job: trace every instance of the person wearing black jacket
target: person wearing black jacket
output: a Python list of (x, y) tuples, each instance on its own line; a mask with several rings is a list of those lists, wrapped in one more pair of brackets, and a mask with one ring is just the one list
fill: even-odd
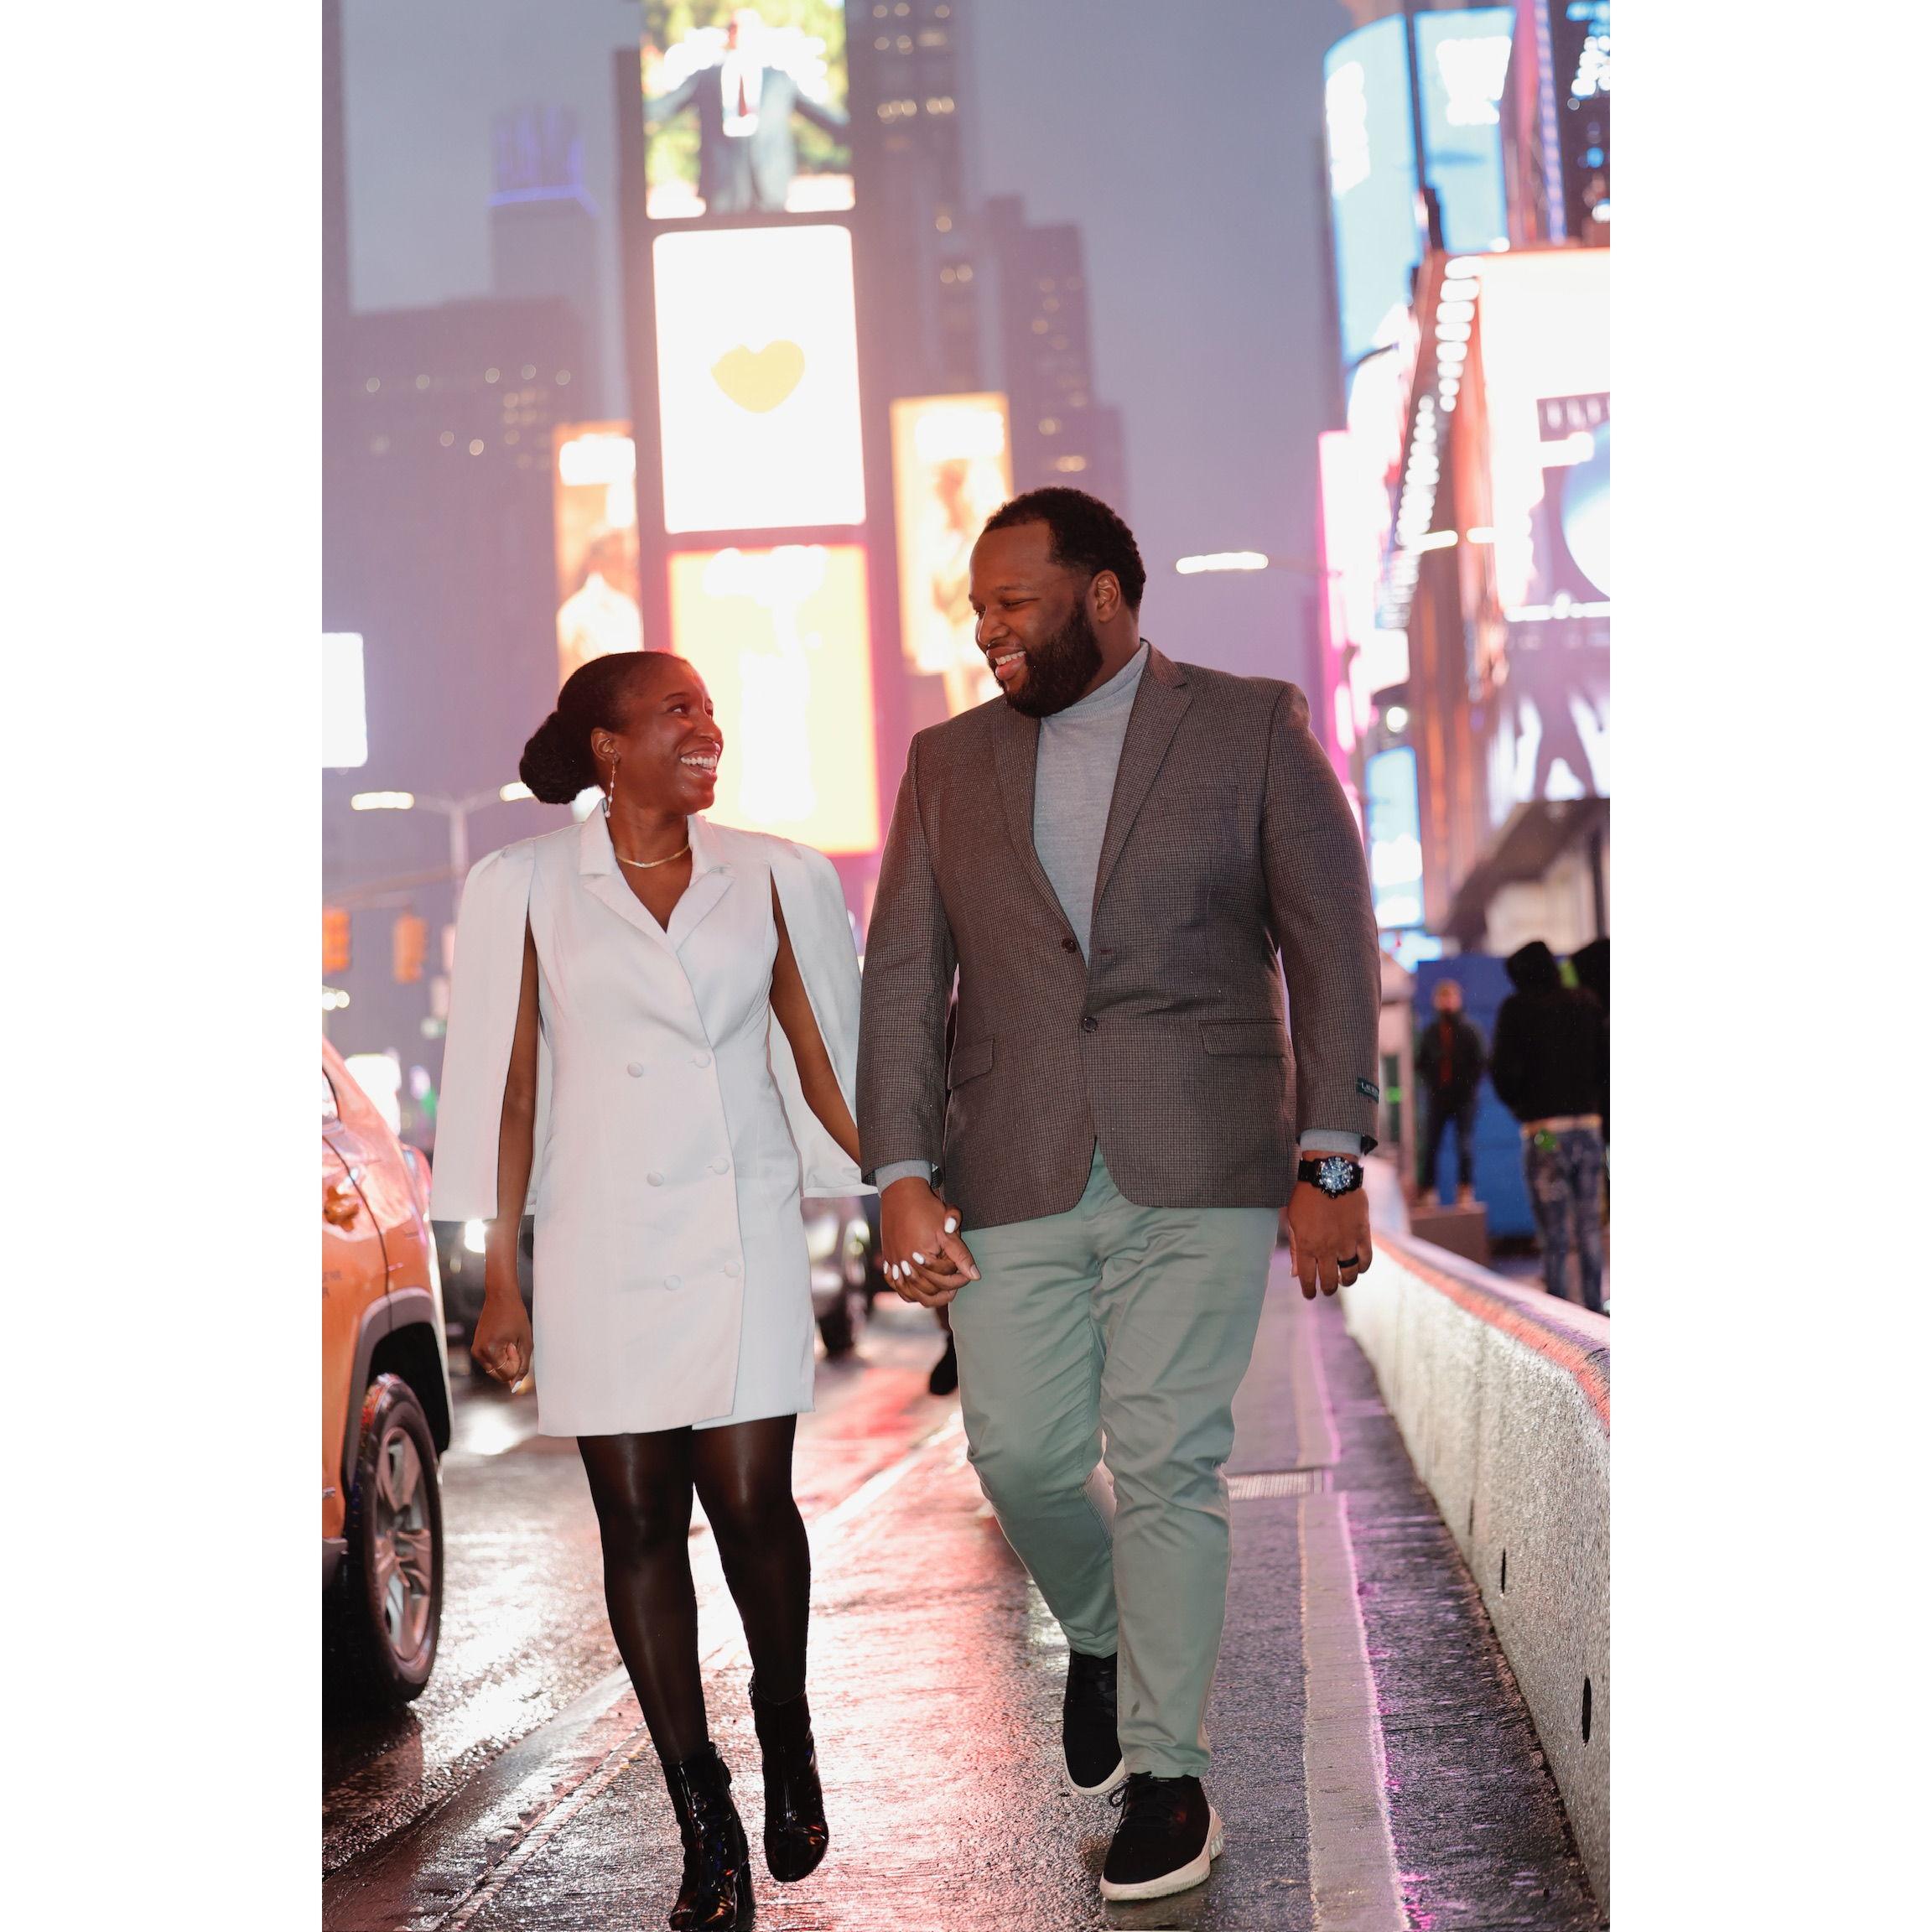
[(1436, 983), (1432, 997), (1436, 1018), (1424, 1030), (1415, 1048), (1415, 1067), (1426, 1098), (1420, 1191), (1425, 1199), (1435, 1193), (1441, 1144), (1446, 1129), (1453, 1123), (1456, 1135), (1459, 1203), (1473, 1200), (1473, 1127), (1486, 1056), (1481, 1035), (1462, 1013), (1462, 989), (1454, 979), (1446, 977)]
[(1498, 1012), (1489, 1072), (1497, 1093), (1519, 1120), (1524, 1143), (1524, 1170), (1542, 1246), (1545, 1285), (1551, 1294), (1563, 1296), (1570, 1252), (1578, 1256), (1581, 1297), (1586, 1307), (1602, 1313), (1603, 1255), (1601, 1201), (1603, 1167), (1602, 1115), (1608, 1088), (1608, 1023), (1592, 995), (1564, 984), (1550, 948), (1539, 939), (1523, 947), (1506, 961), (1514, 990)]

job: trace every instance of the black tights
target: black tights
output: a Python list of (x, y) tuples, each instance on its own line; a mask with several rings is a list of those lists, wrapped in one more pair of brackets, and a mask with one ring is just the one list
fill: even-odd
[(791, 1489), (791, 1460), (797, 1416), (787, 1415), (703, 1431), (688, 1429), (578, 1438), (600, 1529), (607, 1606), (615, 1640), (656, 1748), (670, 1762), (682, 1762), (703, 1748), (708, 1734), (699, 1660), (696, 1606), (688, 1547), (693, 1489), (703, 1504), (743, 1626), (761, 1696), (781, 1701), (804, 1689), (810, 1578), (810, 1545)]

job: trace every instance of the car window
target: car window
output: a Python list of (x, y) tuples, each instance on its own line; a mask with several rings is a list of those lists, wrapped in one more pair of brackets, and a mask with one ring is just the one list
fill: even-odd
[(336, 1124), (340, 1119), (339, 1107), (333, 1087), (325, 1067), (323, 1071), (322, 1120), (325, 1125)]

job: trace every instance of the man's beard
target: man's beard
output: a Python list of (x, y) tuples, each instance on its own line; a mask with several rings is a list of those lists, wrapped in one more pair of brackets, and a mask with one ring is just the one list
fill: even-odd
[(1067, 621), (1040, 646), (1026, 653), (1026, 669), (1021, 688), (1017, 693), (1003, 690), (1001, 694), (1011, 709), (1036, 719), (1059, 713), (1079, 699), (1101, 667), (1104, 653), (1084, 603), (1077, 604)]

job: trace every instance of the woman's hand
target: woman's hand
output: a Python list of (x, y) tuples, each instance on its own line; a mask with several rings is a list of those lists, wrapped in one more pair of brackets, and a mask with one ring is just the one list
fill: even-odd
[(479, 1368), (508, 1388), (514, 1389), (529, 1371), (533, 1351), (533, 1339), (529, 1317), (519, 1294), (504, 1295), (486, 1291), (484, 1306), (477, 1324), (470, 1353)]
[(886, 1274), (902, 1298), (930, 1307), (943, 1307), (967, 1282), (979, 1280), (979, 1271), (969, 1249), (958, 1237), (959, 1217), (957, 1208), (943, 1201), (926, 1182), (908, 1176), (890, 1184), (882, 1197), (880, 1249)]

